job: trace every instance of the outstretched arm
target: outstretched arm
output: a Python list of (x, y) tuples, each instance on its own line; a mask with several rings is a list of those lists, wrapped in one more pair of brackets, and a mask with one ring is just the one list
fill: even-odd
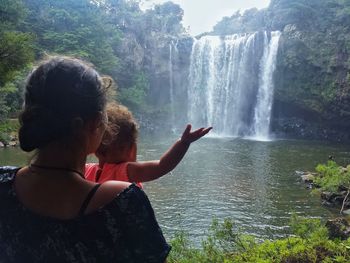
[(205, 128), (201, 128), (191, 132), (191, 125), (187, 125), (187, 126), (180, 139), (165, 153), (163, 155), (160, 160), (155, 161), (139, 162), (132, 162), (128, 164), (127, 170), (128, 176), (130, 181), (135, 182), (145, 182), (154, 180), (166, 174), (174, 169), (182, 159), (186, 153), (191, 143), (199, 139), (208, 133), (213, 127)]

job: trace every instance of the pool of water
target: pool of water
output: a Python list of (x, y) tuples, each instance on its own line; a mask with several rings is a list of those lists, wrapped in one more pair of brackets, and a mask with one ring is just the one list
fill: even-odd
[[(327, 161), (329, 155), (333, 155), (340, 164), (350, 163), (350, 146), (338, 145), (321, 142), (282, 140), (263, 142), (230, 138), (205, 138), (192, 145), (183, 161), (172, 173), (156, 181), (145, 184), (145, 189), (148, 194), (155, 209), (157, 217), (168, 235), (173, 235), (176, 231), (183, 230), (190, 233), (190, 237), (197, 242), (204, 236), (214, 217), (220, 220), (231, 218), (243, 232), (249, 233), (260, 237), (281, 236), (287, 232), (286, 227), (293, 213), (309, 217), (328, 218), (336, 216), (338, 211), (332, 211), (322, 206), (318, 196), (312, 195), (296, 174), (298, 170), (313, 170), (318, 163)], [(159, 158), (159, 153), (164, 151), (170, 144), (170, 140), (147, 140), (142, 144), (139, 159), (146, 160)]]
[[(208, 137), (192, 144), (187, 154), (183, 160), (173, 172), (158, 180), (144, 184), (145, 191), (148, 195), (155, 210), (157, 218), (167, 237), (172, 237), (177, 231), (185, 231), (189, 233), (191, 239), (196, 243), (204, 237), (213, 219), (231, 218), (243, 232), (249, 233), (261, 237), (281, 236), (286, 233), (286, 227), (293, 213), (309, 217), (315, 217), (324, 219), (336, 216), (338, 211), (333, 211), (322, 206), (318, 196), (311, 195), (295, 172), (299, 170), (313, 170), (318, 163), (325, 162), (331, 154), (339, 164), (350, 163), (350, 145), (344, 145), (321, 142), (289, 140), (279, 140), (268, 142), (261, 142), (231, 138), (212, 138)], [(148, 137), (141, 140), (139, 147), (138, 160), (145, 160), (159, 159), (162, 153), (174, 142), (175, 138), (166, 138)], [(14, 148), (0, 150), (0, 165), (22, 165), (26, 164), (30, 156)]]

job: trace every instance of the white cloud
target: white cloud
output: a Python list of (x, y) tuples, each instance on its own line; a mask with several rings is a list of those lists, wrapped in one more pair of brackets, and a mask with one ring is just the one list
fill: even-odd
[[(183, 21), (185, 27), (190, 27), (190, 32), (195, 35), (199, 34), (203, 32), (210, 31), (215, 24), (220, 21), (222, 17), (232, 15), (235, 11), (240, 10), (242, 11), (251, 8), (255, 7), (259, 9), (267, 7), (270, 1), (271, 0), (203, 0), (173, 0), (173, 2), (179, 4), (184, 10), (184, 23)], [(147, 4), (144, 6), (150, 6), (153, 4), (157, 4), (166, 2), (168, 0), (146, 0)]]

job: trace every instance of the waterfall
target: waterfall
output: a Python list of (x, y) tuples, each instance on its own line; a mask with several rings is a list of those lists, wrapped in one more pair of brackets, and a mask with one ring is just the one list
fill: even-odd
[(171, 121), (172, 129), (175, 133), (175, 125), (176, 127), (175, 120), (175, 109), (174, 90), (174, 85), (173, 66), (173, 61), (174, 53), (177, 53), (177, 41), (175, 44), (172, 40), (171, 43), (169, 45), (169, 59), (168, 63), (169, 81), (169, 93), (170, 109)]
[[(273, 91), (273, 76), (280, 32), (257, 32), (252, 34), (226, 36), (222, 37), (216, 36), (206, 36), (194, 41), (192, 48), (188, 93), (188, 119), (195, 126), (213, 126), (218, 135), (237, 136), (265, 136), (264, 132), (269, 130), (270, 118), (271, 108)], [(260, 112), (260, 108), (264, 108), (264, 113)]]
[(259, 80), (259, 88), (257, 98), (257, 103), (255, 109), (253, 129), (253, 137), (259, 140), (269, 140), (269, 134), (271, 115), (272, 106), (274, 89), (273, 77), (273, 73), (276, 67), (276, 60), (278, 48), (278, 44), (281, 33), (279, 32), (271, 32), (271, 39), (269, 43), (267, 34), (265, 31), (264, 36), (264, 53), (261, 62), (261, 70)]

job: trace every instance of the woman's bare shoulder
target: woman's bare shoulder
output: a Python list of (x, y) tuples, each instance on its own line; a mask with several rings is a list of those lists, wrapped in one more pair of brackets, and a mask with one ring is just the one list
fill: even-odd
[(120, 194), (132, 184), (128, 182), (116, 181), (107, 181), (103, 183), (102, 183), (91, 202), (87, 209), (87, 213), (91, 212), (110, 203), (111, 202)]
[(127, 182), (111, 180), (112, 181), (107, 181), (101, 184), (100, 188), (101, 194), (112, 197), (112, 199), (118, 195), (131, 185), (131, 183)]

